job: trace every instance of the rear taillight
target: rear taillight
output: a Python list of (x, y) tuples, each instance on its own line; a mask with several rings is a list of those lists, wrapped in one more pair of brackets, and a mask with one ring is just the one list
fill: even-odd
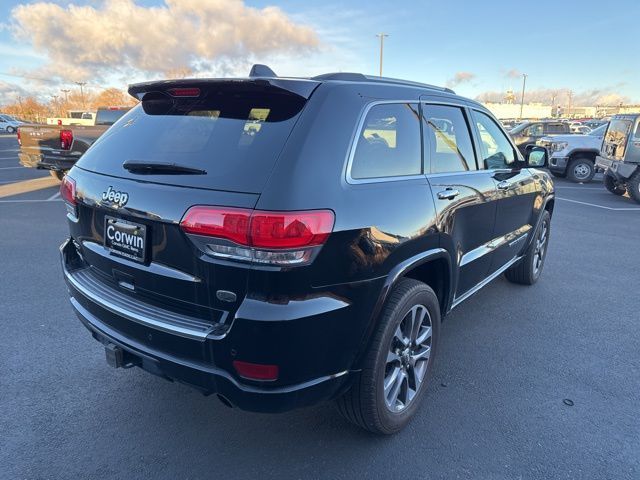
[(73, 142), (73, 132), (70, 130), (60, 130), (60, 148), (63, 150), (68, 150), (70, 149)]
[(18, 143), (21, 147), (22, 144), (21, 143), (21, 129), (19, 128), (17, 128), (17, 139)]
[(311, 262), (332, 231), (334, 223), (334, 213), (328, 210), (281, 212), (258, 211), (246, 209), (204, 206), (194, 206), (187, 211), (181, 222), (182, 229), (208, 254), (217, 257), (248, 261), (265, 264), (286, 265), (303, 265)]
[(60, 186), (60, 195), (63, 200), (66, 204), (68, 213), (74, 217), (78, 216), (77, 215), (77, 206), (76, 187), (76, 183), (74, 179), (67, 175), (63, 177), (62, 182)]

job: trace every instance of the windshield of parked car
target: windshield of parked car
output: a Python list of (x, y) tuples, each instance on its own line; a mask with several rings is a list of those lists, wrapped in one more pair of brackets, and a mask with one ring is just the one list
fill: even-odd
[(591, 136), (603, 136), (606, 130), (607, 126), (605, 123), (604, 125), (603, 125), (592, 130), (589, 134)]

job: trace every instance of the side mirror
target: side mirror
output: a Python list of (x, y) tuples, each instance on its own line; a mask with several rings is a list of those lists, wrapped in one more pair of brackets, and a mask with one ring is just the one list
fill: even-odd
[(544, 168), (547, 164), (548, 158), (546, 149), (542, 147), (532, 147), (527, 153), (526, 158), (526, 162), (528, 167), (539, 168)]

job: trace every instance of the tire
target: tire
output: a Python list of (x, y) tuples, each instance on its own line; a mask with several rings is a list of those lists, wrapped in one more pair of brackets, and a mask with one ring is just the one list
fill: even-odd
[(566, 178), (567, 174), (566, 171), (562, 173), (558, 172), (555, 172), (550, 170), (550, 172), (554, 177), (559, 178)]
[[(405, 278), (399, 281), (390, 294), (381, 313), (368, 350), (365, 355), (362, 370), (357, 373), (349, 390), (337, 399), (338, 411), (349, 421), (371, 432), (381, 434), (392, 434), (401, 430), (411, 419), (418, 409), (427, 387), (437, 349), (440, 327), (440, 310), (437, 297), (430, 287), (419, 281)], [(422, 318), (422, 325), (412, 337), (416, 342), (410, 341), (408, 334), (413, 318)], [(385, 382), (390, 383), (385, 391)], [(430, 322), (430, 332), (426, 327)], [(397, 352), (404, 347), (405, 352)]]
[(60, 181), (64, 178), (65, 172), (61, 171), (53, 170), (49, 170), (50, 175)]
[(577, 157), (570, 160), (567, 167), (566, 175), (569, 180), (576, 183), (587, 183), (591, 181), (595, 174), (595, 168), (594, 163), (589, 157)]
[(537, 282), (542, 272), (545, 263), (550, 231), (550, 222), (551, 216), (546, 209), (542, 214), (542, 218), (535, 232), (535, 235), (526, 252), (522, 259), (513, 266), (506, 270), (505, 275), (510, 282), (525, 285), (532, 285)]
[(618, 183), (612, 175), (608, 173), (605, 173), (603, 180), (604, 185), (607, 190), (615, 195), (622, 196), (626, 191), (625, 185)]
[(6, 132), (9, 133), (13, 133), (15, 132), (15, 128), (10, 126), (6, 127)]
[(628, 180), (626, 184), (626, 189), (628, 194), (632, 198), (638, 203), (640, 203), (640, 167), (634, 173)]

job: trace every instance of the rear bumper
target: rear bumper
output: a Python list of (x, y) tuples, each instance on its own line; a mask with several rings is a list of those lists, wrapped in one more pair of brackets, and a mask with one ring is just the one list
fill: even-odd
[(600, 156), (596, 156), (596, 166), (606, 170), (609, 174), (614, 176), (619, 181), (625, 181), (635, 173), (639, 166), (634, 164), (629, 164), (621, 161), (608, 159)]
[(78, 159), (77, 157), (66, 157), (24, 153), (18, 153), (20, 164), (26, 167), (32, 168), (61, 171), (67, 171), (72, 168)]
[[(226, 329), (211, 329), (161, 315), (155, 317), (156, 324), (145, 321), (144, 312), (132, 307), (128, 314), (118, 310), (123, 304), (105, 288), (106, 303), (94, 297), (90, 291), (78, 283), (78, 258), (73, 257), (76, 248), (69, 239), (61, 247), (63, 271), (75, 313), (94, 338), (106, 346), (115, 346), (125, 351), (130, 364), (167, 379), (190, 385), (207, 394), (218, 394), (231, 404), (244, 410), (264, 412), (280, 412), (318, 403), (335, 397), (348, 387), (351, 377), (353, 358), (357, 357), (359, 342), (364, 333), (354, 331), (352, 344), (345, 345), (344, 336), (337, 325), (348, 325), (353, 322), (353, 313), (347, 306), (335, 309), (335, 305), (315, 303), (312, 312), (301, 313), (299, 302), (292, 302), (294, 309), (286, 310), (285, 305), (278, 305), (275, 311), (282, 320), (276, 320), (272, 317), (257, 322), (254, 313), (262, 312), (267, 316), (274, 314), (254, 304), (238, 311)], [(231, 365), (234, 354), (229, 352), (251, 353), (250, 361), (261, 360), (279, 365), (284, 378), (275, 382), (258, 382), (239, 378)], [(287, 378), (285, 372), (293, 370), (296, 374)], [(175, 325), (187, 330), (179, 331)], [(302, 341), (303, 348), (297, 345)]]
[(79, 319), (91, 333), (93, 337), (105, 346), (114, 345), (126, 351), (133, 359), (133, 364), (148, 372), (171, 381), (177, 381), (193, 387), (207, 394), (218, 394), (232, 405), (244, 410), (270, 413), (286, 411), (318, 403), (331, 398), (341, 391), (348, 380), (349, 373), (345, 371), (312, 380), (299, 384), (276, 388), (266, 388), (241, 384), (229, 373), (221, 369), (185, 361), (161, 351), (153, 350), (134, 341), (120, 334), (101, 321), (84, 307), (72, 296), (71, 303)]

